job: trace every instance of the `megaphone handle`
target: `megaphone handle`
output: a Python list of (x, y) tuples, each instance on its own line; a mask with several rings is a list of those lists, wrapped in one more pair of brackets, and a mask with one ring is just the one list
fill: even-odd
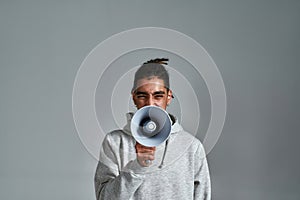
[(153, 162), (150, 160), (145, 160), (145, 164), (148, 165), (149, 165)]

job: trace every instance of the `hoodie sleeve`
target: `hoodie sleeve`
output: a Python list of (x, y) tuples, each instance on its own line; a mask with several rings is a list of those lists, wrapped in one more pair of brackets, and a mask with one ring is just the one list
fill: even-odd
[(118, 145), (111, 142), (109, 137), (106, 137), (103, 142), (102, 147), (100, 153), (100, 158), (97, 167), (94, 179), (95, 188), (96, 196), (97, 200), (108, 199), (130, 199), (142, 183), (145, 175), (141, 174), (135, 173), (135, 170), (141, 168), (136, 160), (129, 162), (120, 172), (117, 160), (118, 150)]
[(207, 160), (206, 159), (206, 155), (203, 147), (201, 143), (200, 143), (194, 157), (195, 158), (194, 163), (194, 169), (195, 173), (194, 182), (194, 199), (197, 200), (210, 200), (211, 198), (211, 189), (210, 178)]

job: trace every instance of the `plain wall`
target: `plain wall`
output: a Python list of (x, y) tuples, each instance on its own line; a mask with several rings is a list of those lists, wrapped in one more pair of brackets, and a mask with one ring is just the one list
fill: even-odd
[(300, 30), (300, 2), (295, 0), (282, 1), (270, 0), (194, 0), (186, 1), (172, 0), (160, 1), (156, 0), (148, 1), (141, 0), (129, 1), (108, 0), (104, 1), (49, 1), (19, 0), (9, 1), (1, 0), (0, 5), (0, 93), (1, 97), (0, 114), (0, 199), (58, 199), (89, 200), (95, 199), (93, 181), (97, 161), (90, 155), (82, 144), (75, 129), (72, 113), (72, 91), (76, 73), (87, 54), (98, 44), (113, 34), (133, 28), (150, 26), (174, 29), (192, 37), (205, 48), (217, 65), (223, 78), (227, 94), (227, 116), (222, 134), (214, 148), (208, 155), (208, 159), (211, 172), (213, 199), (231, 200), (266, 199), (279, 200), (283, 199), (292, 200), (300, 198), (299, 118), (300, 82), (299, 76)]

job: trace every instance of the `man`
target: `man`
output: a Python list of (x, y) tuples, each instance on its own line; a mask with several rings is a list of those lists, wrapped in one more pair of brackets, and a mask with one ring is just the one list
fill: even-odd
[[(104, 139), (100, 153), (100, 157), (95, 176), (95, 188), (97, 200), (104, 199), (149, 199), (154, 200), (161, 199), (165, 200), (188, 199), (203, 199), (207, 200), (211, 198), (209, 171), (203, 147), (199, 140), (194, 137), (190, 134), (184, 131), (174, 116), (170, 115), (172, 122), (171, 134), (166, 142), (156, 147), (146, 147), (136, 142), (132, 136), (130, 129), (131, 114), (128, 114), (128, 123), (123, 130), (118, 130), (108, 133)], [(166, 64), (169, 59), (155, 59), (143, 64), (136, 72), (132, 92), (133, 101), (138, 109), (150, 105), (157, 106), (165, 110), (171, 102), (173, 96), (169, 83), (169, 77), (168, 73), (162, 64)]]

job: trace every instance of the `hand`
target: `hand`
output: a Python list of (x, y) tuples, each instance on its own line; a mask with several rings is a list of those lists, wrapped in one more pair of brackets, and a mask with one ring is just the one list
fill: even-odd
[(136, 141), (135, 149), (136, 147), (137, 159), (138, 161), (141, 166), (146, 167), (150, 166), (155, 157), (154, 158), (156, 147), (147, 147), (142, 145), (137, 142)]

